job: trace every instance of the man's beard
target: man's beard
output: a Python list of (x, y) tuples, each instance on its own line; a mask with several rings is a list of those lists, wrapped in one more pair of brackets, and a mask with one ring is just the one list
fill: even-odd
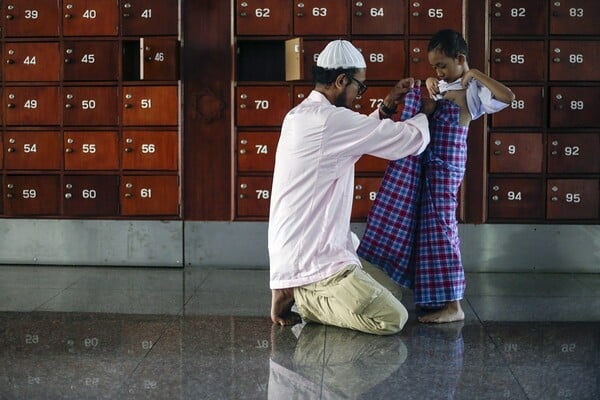
[(351, 109), (351, 106), (347, 104), (346, 103), (347, 96), (346, 95), (346, 88), (345, 88), (342, 93), (341, 93), (337, 96), (335, 100), (334, 105), (338, 107), (344, 107), (350, 109)]

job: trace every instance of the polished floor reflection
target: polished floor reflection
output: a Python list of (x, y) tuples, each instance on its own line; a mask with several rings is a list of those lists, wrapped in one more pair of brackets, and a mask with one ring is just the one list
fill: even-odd
[(409, 291), (403, 296), (412, 318), (400, 335), (381, 337), (311, 323), (287, 327), (272, 326), (268, 317), (269, 305), (268, 272), (264, 270), (232, 270), (201, 268), (172, 269), (0, 266), (0, 399), (440, 399), (599, 399), (600, 391), (600, 275), (542, 274), (468, 274), (467, 296), (463, 303), (466, 321), (440, 326), (424, 325), (415, 321), (416, 312)]

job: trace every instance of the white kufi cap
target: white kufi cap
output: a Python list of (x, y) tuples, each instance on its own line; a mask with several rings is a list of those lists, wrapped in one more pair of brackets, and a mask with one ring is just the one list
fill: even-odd
[(327, 45), (319, 55), (317, 59), (317, 66), (328, 69), (347, 68), (366, 68), (366, 64), (363, 56), (359, 50), (351, 43), (345, 40), (335, 40), (327, 44)]

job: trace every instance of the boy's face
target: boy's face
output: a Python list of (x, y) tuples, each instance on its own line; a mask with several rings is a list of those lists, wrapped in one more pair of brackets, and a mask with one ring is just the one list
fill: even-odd
[(434, 49), (428, 53), (428, 59), (436, 73), (438, 79), (450, 82), (454, 81), (462, 76), (465, 71), (466, 61), (465, 55), (459, 54), (457, 58), (453, 58), (448, 56), (436, 49)]

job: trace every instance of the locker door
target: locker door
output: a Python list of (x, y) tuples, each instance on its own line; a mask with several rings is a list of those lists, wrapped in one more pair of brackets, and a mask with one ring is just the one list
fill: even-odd
[(502, 35), (544, 35), (547, 30), (547, 18), (548, 6), (546, 2), (537, 0), (504, 0), (500, 1), (491, 1), (491, 31), (493, 36)]
[(141, 63), (140, 80), (171, 80), (175, 81), (179, 79), (179, 43), (176, 39), (164, 38), (140, 38), (140, 50), (141, 52), (140, 59), (144, 61)]
[(550, 127), (596, 127), (600, 126), (600, 114), (597, 109), (596, 105), (600, 96), (600, 87), (550, 87)]
[(121, 177), (120, 192), (121, 215), (127, 216), (140, 215), (179, 215), (179, 185), (177, 176), (157, 176), (127, 175)]
[(404, 34), (406, 16), (405, 15), (406, 5), (404, 0), (365, 0), (361, 1), (352, 1), (352, 34), (359, 35), (400, 35)]
[(59, 215), (60, 180), (58, 175), (46, 175), (42, 176), (34, 175), (7, 175), (5, 178), (5, 184), (4, 211), (7, 216), (52, 215)]
[(362, 95), (357, 97), (353, 105), (353, 110), (368, 115), (378, 108), (381, 102), (383, 101), (385, 97), (390, 91), (390, 87), (378, 86), (369, 86), (368, 90)]
[(6, 81), (56, 81), (60, 80), (61, 61), (59, 58), (59, 44), (56, 42), (16, 43), (13, 42), (4, 44), (4, 77)]
[(179, 15), (177, 2), (173, 1), (157, 0), (124, 0), (120, 2), (121, 6), (122, 26), (123, 35), (129, 36), (168, 35), (177, 35)]
[(541, 55), (545, 54), (543, 41), (524, 41), (492, 40), (490, 46), (491, 56), (491, 74), (495, 79), (503, 81), (544, 81), (546, 67), (545, 63), (540, 62)]
[(597, 17), (600, 11), (600, 4), (595, 0), (571, 0), (567, 1), (550, 1), (550, 33), (554, 35), (598, 35), (599, 31)]
[(431, 35), (442, 29), (453, 29), (459, 32), (463, 32), (463, 24), (464, 12), (462, 0), (425, 0), (423, 1), (410, 1), (409, 12), (409, 33), (412, 35)]
[(555, 81), (585, 81), (600, 80), (600, 71), (594, 67), (600, 64), (600, 41), (585, 41), (579, 40), (575, 41), (551, 40), (549, 45), (550, 75), (549, 79)]
[(349, 30), (348, 17), (349, 9), (347, 0), (294, 0), (294, 34), (302, 36), (307, 35), (346, 35)]
[(178, 122), (178, 107), (179, 103), (178, 94), (178, 88), (175, 86), (124, 86), (122, 89), (123, 117), (123, 125), (128, 126), (146, 126), (150, 125), (165, 126), (176, 126)]
[(64, 134), (64, 166), (65, 170), (116, 170), (119, 168), (118, 145), (117, 131), (66, 131)]
[(269, 172), (274, 170), (276, 148), (279, 140), (279, 132), (252, 132), (240, 131), (237, 135), (237, 170), (240, 172)]
[(28, 126), (37, 125), (59, 125), (61, 115), (59, 93), (59, 87), (4, 87), (4, 99), (5, 121), (7, 125), (24, 125)]
[(289, 90), (288, 86), (244, 86), (236, 88), (236, 99), (237, 121), (237, 126), (280, 126), (285, 115), (290, 109), (291, 102)]
[(515, 100), (505, 109), (501, 112), (492, 114), (491, 118), (492, 122), (492, 127), (496, 128), (501, 127), (543, 127), (544, 114), (544, 88), (532, 86), (512, 86), (511, 88), (515, 96)]
[(238, 217), (255, 217), (264, 218), (268, 217), (270, 204), (270, 196), (272, 185), (272, 177), (258, 177), (238, 176), (236, 189), (237, 199), (236, 205), (237, 210), (236, 213)]
[(383, 159), (376, 157), (368, 155), (363, 155), (358, 161), (355, 165), (355, 173), (368, 172), (377, 172), (384, 173), (389, 163), (389, 160)]
[(64, 63), (63, 70), (64, 81), (114, 81), (118, 80), (119, 76), (118, 62), (114, 62), (118, 52), (118, 42), (114, 41), (64, 41), (63, 46)]
[(177, 131), (144, 131), (124, 130), (122, 141), (122, 160), (123, 170), (178, 170), (178, 164), (179, 144)]
[(55, 131), (8, 131), (4, 133), (4, 147), (6, 150), (6, 154), (4, 158), (5, 168), (11, 170), (56, 170), (61, 168), (61, 149), (59, 132)]
[(489, 178), (488, 199), (488, 211), (490, 219), (500, 218), (533, 220), (543, 218), (544, 214), (544, 193), (541, 180), (530, 178)]
[(73, 125), (104, 126), (112, 126), (118, 124), (118, 100), (116, 87), (91, 87), (82, 86), (78, 87), (63, 87), (63, 106), (64, 110), (63, 119), (64, 125), (75, 126)]
[(352, 43), (362, 52), (366, 62), (369, 80), (398, 80), (403, 78), (402, 70), (405, 63), (405, 50), (403, 41), (397, 40), (357, 40)]
[(236, 31), (238, 35), (289, 35), (292, 31), (292, 1), (287, 1), (283, 2), (280, 0), (236, 0)]
[(547, 173), (600, 173), (600, 133), (576, 133), (564, 132), (566, 133), (548, 134), (547, 147)]
[(495, 173), (542, 173), (543, 152), (542, 133), (492, 133), (490, 136), (490, 143), (489, 148), (490, 172)]
[(119, 15), (118, 14), (117, 2), (113, 0), (63, 0), (63, 34), (66, 36), (114, 36), (118, 34)]
[(368, 215), (380, 186), (382, 178), (380, 177), (355, 177), (354, 198), (352, 212), (352, 218), (365, 219)]
[(408, 76), (414, 77), (416, 79), (420, 79), (424, 85), (426, 79), (436, 75), (428, 59), (428, 40), (410, 40), (409, 43), (409, 61), (408, 59), (409, 71)]
[(600, 180), (596, 179), (548, 179), (547, 184), (547, 219), (596, 219), (599, 217), (600, 205), (599, 199), (600, 189)]
[(52, 1), (28, 0), (15, 0), (8, 2), (4, 2), (2, 9), (2, 19), (4, 21), (4, 33), (6, 37), (27, 37), (50, 36), (58, 36), (59, 32), (60, 10), (58, 6), (58, 2)]
[(63, 215), (70, 216), (110, 216), (118, 214), (119, 194), (118, 177), (110, 175), (82, 176), (66, 175), (63, 180), (63, 193), (62, 197), (63, 211)]

